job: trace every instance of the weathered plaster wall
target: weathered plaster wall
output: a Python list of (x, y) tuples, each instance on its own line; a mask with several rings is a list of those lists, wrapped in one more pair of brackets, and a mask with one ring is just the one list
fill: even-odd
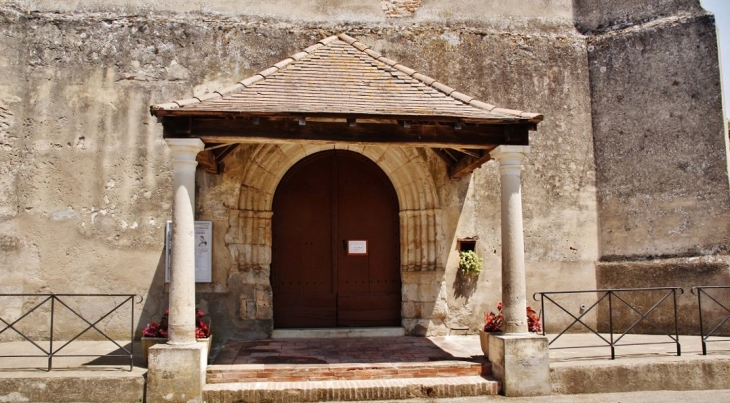
[[(4, 159), (2, 181), (0, 227), (8, 252), (2, 254), (2, 291), (8, 293), (136, 293), (144, 295), (156, 279), (162, 253), (161, 233), (170, 208), (168, 190), (170, 183), (167, 151), (154, 120), (147, 116), (147, 103), (180, 91), (164, 75), (159, 85), (154, 88), (133, 80), (125, 80), (115, 60), (129, 31), (115, 31), (112, 25), (30, 16), (6, 8), (0, 17), (0, 33), (4, 50), (0, 57), (4, 80), (0, 84), (0, 96), (3, 114), (2, 136)], [(15, 302), (6, 302), (3, 311), (14, 316), (19, 312)], [(127, 60), (140, 60), (127, 54)]]
[(577, 0), (573, 0), (573, 12), (576, 26), (581, 32), (588, 33), (592, 31), (603, 31), (621, 28), (677, 14), (701, 12), (700, 0)]
[(100, 12), (111, 11), (125, 13), (136, 13), (154, 11), (193, 12), (219, 13), (233, 15), (265, 16), (278, 19), (308, 21), (382, 21), (388, 18), (411, 17), (417, 20), (478, 20), (509, 17), (550, 19), (554, 18), (567, 19), (571, 18), (571, 0), (463, 0), (456, 3), (448, 0), (300, 0), (296, 1), (278, 0), (265, 1), (251, 0), (236, 1), (230, 0), (188, 0), (174, 3), (155, 0), (15, 0), (7, 2), (14, 4), (27, 11), (76, 12)]
[[(689, 288), (696, 285), (730, 285), (727, 260), (730, 226), (727, 151), (727, 134), (723, 117), (716, 32), (713, 17), (700, 9), (697, 1), (668, 1), (659, 3), (637, 2), (637, 6), (646, 13), (635, 13), (631, 19), (613, 12), (603, 14), (609, 26), (597, 24), (589, 28), (598, 30), (588, 38), (588, 56), (590, 68), (599, 224), (600, 257), (603, 262), (596, 266), (598, 287), (603, 288), (619, 287), (682, 286), (686, 294), (678, 298), (681, 331), (698, 333), (696, 297), (689, 294)], [(669, 310), (652, 317), (668, 329), (673, 326)], [(648, 307), (657, 301), (656, 294), (643, 297), (631, 296), (640, 306)], [(616, 11), (625, 2), (607, 2)], [(635, 9), (628, 7), (625, 13), (632, 13)]]
[[(171, 171), (160, 125), (147, 112), (148, 105), (205, 93), (258, 72), (328, 35), (344, 31), (394, 59), (475, 97), (505, 107), (540, 112), (547, 118), (531, 136), (531, 150), (522, 176), (529, 292), (597, 287), (595, 261), (611, 247), (621, 256), (693, 249), (688, 244), (721, 245), (722, 231), (705, 228), (706, 222), (725, 223), (729, 215), (720, 206), (728, 185), (714, 193), (713, 186), (728, 180), (720, 167), (725, 157), (716, 147), (722, 123), (716, 65), (702, 64), (698, 78), (692, 68), (694, 44), (709, 59), (714, 55), (705, 18), (684, 17), (665, 32), (662, 24), (589, 38), (579, 35), (572, 25), (573, 4), (567, 0), (422, 2), (374, 1), (226, 2), (111, 2), (83, 1), (17, 1), (0, 3), (0, 75), (9, 78), (0, 82), (0, 158), (11, 163), (0, 165), (0, 287), (5, 292), (127, 292), (145, 295), (139, 325), (154, 319), (165, 309), (163, 225), (170, 216)], [(448, 180), (444, 163), (429, 150), (416, 150), (414, 156), (432, 182), (439, 206), (434, 263), (403, 271), (406, 327), (414, 334), (445, 334), (455, 329), (478, 329), (485, 310), (493, 310), (500, 297), (499, 177), (493, 161), (456, 183)], [(258, 214), (257, 244), (246, 244), (241, 218), (232, 213), (246, 206), (242, 184), (257, 147), (242, 147), (227, 157), (221, 176), (198, 172), (198, 218), (214, 220), (214, 282), (198, 286), (200, 307), (212, 314), (215, 331), (223, 337), (265, 337), (271, 329), (266, 246), (266, 216)], [(644, 110), (682, 115), (661, 128), (673, 135), (689, 166), (673, 168), (672, 182), (694, 194), (690, 197), (651, 187), (644, 182), (666, 183), (662, 172), (669, 159), (649, 157), (645, 169), (637, 159), (620, 162), (642, 169), (643, 181), (633, 181), (631, 168), (614, 173), (608, 169), (614, 143), (632, 142), (614, 133), (622, 123), (612, 111), (617, 109), (645, 127), (654, 117)], [(672, 203), (688, 203), (674, 218), (690, 212), (697, 226), (680, 235), (658, 232), (654, 241), (632, 243), (622, 236), (607, 236), (606, 225), (620, 221), (627, 211), (611, 197), (619, 179), (626, 177), (654, 204), (643, 204), (626, 189), (634, 213), (654, 216), (653, 208), (672, 209)], [(475, 281), (457, 274), (456, 238), (479, 235), (478, 253), (485, 258), (485, 270)], [(651, 47), (644, 50), (669, 72), (639, 73), (653, 63), (637, 61), (643, 55), (630, 37), (677, 49), (667, 60)], [(604, 81), (599, 62), (605, 59), (632, 65), (632, 87), (622, 81)], [(616, 100), (613, 85), (625, 91), (644, 87), (655, 96), (639, 95), (626, 107)], [(662, 77), (681, 76), (681, 90), (662, 95)], [(411, 17), (387, 18), (388, 5), (411, 8)], [(687, 102), (713, 121), (710, 127), (689, 117)], [(693, 101), (683, 93), (709, 84), (710, 91)], [(3, 305), (2, 312), (17, 312), (19, 306)], [(660, 98), (666, 108), (646, 108)], [(593, 146), (600, 165), (596, 177)], [(596, 181), (603, 198), (596, 201)], [(668, 95), (684, 100), (673, 105)], [(585, 302), (577, 299), (567, 302), (576, 306)], [(716, 216), (701, 212), (709, 207)], [(725, 249), (709, 247), (712, 254)]]
[(700, 15), (692, 17), (664, 19), (644, 27), (619, 31), (591, 38), (589, 48), (593, 103), (593, 119), (601, 225), (601, 254), (604, 259), (623, 258), (635, 256), (690, 256), (727, 252), (730, 226), (725, 131), (723, 116), (718, 113), (722, 105), (714, 20), (711, 16)]

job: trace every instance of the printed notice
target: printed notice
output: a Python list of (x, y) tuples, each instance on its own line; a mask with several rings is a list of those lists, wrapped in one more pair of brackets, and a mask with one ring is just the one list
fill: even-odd
[(367, 250), (367, 240), (348, 240), (348, 255), (367, 255), (368, 251)]
[[(212, 281), (212, 221), (195, 221), (194, 239), (195, 251), (195, 281), (198, 283), (207, 283)], [(166, 227), (166, 264), (165, 281), (169, 283), (170, 279), (171, 252), (172, 238), (172, 222), (168, 221)]]
[(212, 221), (195, 221), (195, 281), (198, 282), (207, 283), (212, 281)]

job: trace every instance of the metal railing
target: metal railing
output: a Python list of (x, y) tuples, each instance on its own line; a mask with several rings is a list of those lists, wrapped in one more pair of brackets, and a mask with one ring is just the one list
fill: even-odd
[[(699, 314), (699, 324), (702, 343), (702, 351), (703, 355), (707, 355), (707, 342), (728, 341), (728, 339), (720, 340), (709, 340), (709, 338), (713, 336), (718, 337), (715, 333), (730, 319), (730, 309), (724, 304), (719, 301), (712, 295), (705, 290), (711, 289), (730, 289), (730, 286), (695, 286), (691, 288), (691, 293), (697, 296), (698, 300)], [(724, 311), (725, 315), (709, 332), (705, 333), (703, 309), (702, 307), (703, 295), (710, 299), (716, 306), (722, 308)]]
[[(548, 301), (573, 318), (572, 322), (549, 341), (549, 346), (552, 344), (576, 324), (580, 324), (594, 334), (605, 343), (598, 346), (585, 346), (553, 347), (554, 349), (583, 348), (599, 347), (605, 345), (610, 345), (611, 359), (615, 359), (615, 347), (620, 346), (628, 346), (656, 344), (676, 344), (677, 356), (681, 356), (681, 346), (679, 342), (679, 336), (677, 312), (677, 292), (683, 295), (683, 289), (679, 287), (656, 287), (652, 288), (635, 288), (545, 292), (540, 292), (533, 294), (533, 299), (538, 302), (537, 295), (540, 294), (541, 309), (543, 320), (543, 336), (548, 326), (545, 304)], [(620, 343), (623, 338), (640, 324), (647, 324), (669, 337), (673, 341), (646, 343)], [(581, 294), (593, 293), (597, 294), (596, 302), (580, 312), (577, 317), (552, 297), (556, 295)], [(607, 338), (596, 329), (584, 321), (585, 317), (602, 302), (607, 300), (608, 306), (608, 320), (609, 330)], [(674, 332), (668, 331), (662, 326), (648, 318), (651, 313), (656, 311), (659, 306), (671, 297), (673, 305), (673, 315)], [(619, 334), (615, 334), (614, 321), (615, 302), (626, 307), (640, 317)], [(662, 292), (661, 296), (644, 312), (618, 293), (651, 293)]]
[[(134, 342), (134, 312), (135, 298), (139, 298), (137, 304), (142, 302), (142, 297), (134, 294), (0, 294), (0, 297), (35, 298), (40, 299), (40, 302), (34, 303), (15, 320), (6, 320), (0, 316), (0, 335), (7, 331), (12, 330), (34, 346), (40, 353), (32, 354), (0, 355), (7, 358), (32, 357), (40, 358), (45, 356), (48, 360), (47, 371), (53, 370), (53, 358), (58, 357), (125, 357), (129, 359), (129, 368), (131, 372), (133, 368)], [(63, 354), (62, 350), (68, 346), (91, 329), (95, 330), (121, 350), (121, 354)], [(120, 344), (97, 326), (100, 322), (127, 305), (131, 306), (129, 312), (129, 350)], [(54, 322), (57, 310), (64, 308), (85, 323), (85, 327), (59, 347), (54, 347), (55, 337), (55, 331)], [(112, 302), (115, 306), (93, 321), (88, 319), (71, 306), (70, 299), (80, 297), (104, 298)], [(48, 308), (48, 340), (38, 340), (42, 338), (29, 336), (18, 328), (22, 321), (31, 318), (31, 314), (35, 312), (43, 313)], [(34, 318), (35, 330), (39, 321)], [(65, 333), (70, 330), (63, 328)], [(47, 342), (47, 347), (41, 346)]]

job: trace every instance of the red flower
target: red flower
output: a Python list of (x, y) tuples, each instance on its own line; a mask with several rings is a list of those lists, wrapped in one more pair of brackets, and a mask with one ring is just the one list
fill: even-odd
[[(142, 336), (147, 337), (158, 337), (165, 338), (169, 337), (168, 328), (168, 323), (169, 309), (166, 309), (164, 314), (161, 319), (159, 324), (154, 322), (149, 323), (142, 331)], [(195, 338), (206, 338), (210, 336), (210, 328), (202, 319), (205, 315), (203, 311), (199, 309), (195, 309), (195, 321), (196, 325), (195, 334)]]
[[(497, 304), (498, 314), (492, 313), (494, 312), (485, 313), (485, 323), (483, 331), (488, 332), (502, 332), (503, 315), (502, 313), (503, 305), (501, 301)], [(529, 306), (528, 306), (526, 310), (528, 325), (528, 331), (535, 333), (541, 332), (542, 328), (540, 318), (535, 310)]]

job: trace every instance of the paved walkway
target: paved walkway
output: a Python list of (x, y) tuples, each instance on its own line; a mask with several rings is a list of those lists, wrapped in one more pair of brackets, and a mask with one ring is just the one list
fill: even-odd
[[(483, 358), (478, 335), (460, 336), (430, 337), (342, 338), (276, 339), (253, 341), (233, 341), (225, 344), (211, 363), (219, 365), (246, 364), (318, 364), (351, 363), (417, 362), (452, 360), (478, 361)], [(616, 361), (630, 359), (634, 360), (689, 359), (701, 356), (701, 340), (699, 336), (680, 336), (682, 357), (677, 357), (677, 344), (667, 336), (642, 335), (628, 335), (619, 340), (615, 349)], [(561, 365), (591, 361), (611, 363), (611, 348), (595, 334), (566, 334), (555, 340), (549, 352), (551, 364)], [(708, 356), (730, 356), (730, 340), (708, 344)], [(556, 335), (549, 335), (550, 340), (554, 339)]]
[(242, 364), (321, 364), (354, 363), (422, 362), (450, 360), (482, 360), (482, 355), (479, 345), (478, 337), (462, 337), (458, 339), (411, 337), (378, 337), (372, 338), (354, 337), (352, 338), (332, 338), (282, 339), (251, 341), (234, 341), (227, 343), (214, 360), (213, 364), (221, 365)]
[[(223, 365), (240, 364), (284, 364), (421, 362), (451, 360), (471, 361), (483, 359), (477, 335), (470, 336), (418, 337), (276, 339), (253, 341), (232, 341), (213, 351), (211, 363)], [(695, 359), (702, 357), (700, 336), (680, 336), (683, 357), (677, 357), (675, 344), (666, 336), (636, 335), (620, 340), (621, 344), (646, 343), (669, 343), (665, 344), (646, 344), (616, 347), (616, 361), (631, 360)], [(568, 334), (555, 341), (549, 350), (551, 365), (567, 365), (590, 362), (607, 364), (611, 362), (609, 347), (593, 334)], [(107, 371), (128, 370), (128, 360), (108, 356), (121, 353), (113, 344), (107, 341), (75, 341), (64, 348), (63, 353), (84, 355), (99, 354), (101, 357), (59, 357), (54, 359), (54, 368), (65, 369), (81, 368)], [(15, 371), (45, 371), (48, 359), (27, 357), (15, 358), (2, 357), (0, 361), (0, 377), (7, 376)], [(39, 350), (28, 342), (0, 342), (0, 355), (29, 355), (38, 354)], [(715, 357), (730, 357), (730, 341), (708, 343), (708, 359)], [(135, 343), (135, 367), (141, 367), (141, 348)], [(549, 334), (550, 340), (556, 336)], [(55, 346), (63, 345), (56, 341)], [(560, 347), (579, 347), (566, 349)]]
[[(555, 395), (535, 397), (521, 397), (485, 396), (434, 399), (409, 399), (407, 403), (483, 403), (487, 402), (504, 403), (626, 403), (630, 402), (651, 403), (681, 402), (704, 403), (727, 403), (730, 399), (730, 390), (723, 390), (663, 391), (634, 392), (567, 395)], [(364, 402), (350, 401), (347, 403), (394, 403), (398, 401), (370, 401)]]

